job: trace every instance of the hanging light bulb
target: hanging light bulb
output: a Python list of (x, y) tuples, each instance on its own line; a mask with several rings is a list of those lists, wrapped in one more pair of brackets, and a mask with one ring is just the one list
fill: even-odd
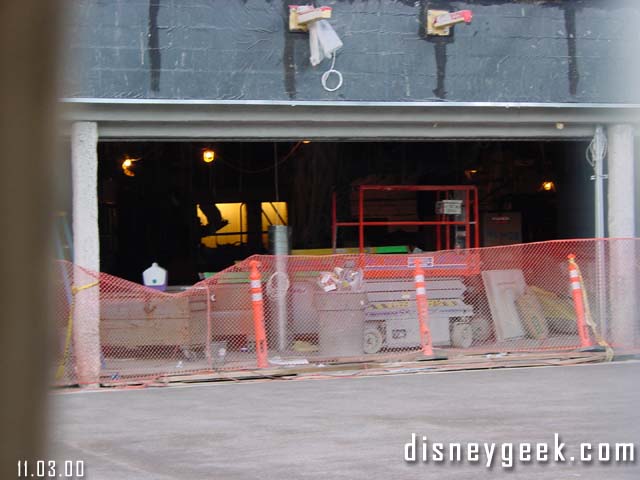
[(123, 171), (124, 175), (132, 177), (135, 176), (135, 171), (134, 173), (132, 169), (133, 163), (139, 160), (139, 158), (137, 159), (130, 158), (126, 155), (124, 159), (122, 162), (121, 167)]
[(555, 183), (552, 181), (543, 181), (541, 187), (542, 190), (547, 191), (555, 191), (556, 189)]
[(464, 172), (466, 179), (471, 181), (478, 172), (478, 170), (474, 168), (470, 169), (466, 169)]
[(205, 163), (211, 163), (214, 161), (215, 157), (215, 151), (209, 148), (207, 148), (202, 151), (202, 158)]

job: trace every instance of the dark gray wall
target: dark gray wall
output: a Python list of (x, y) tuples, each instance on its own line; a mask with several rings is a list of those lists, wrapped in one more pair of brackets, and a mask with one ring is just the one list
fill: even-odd
[[(332, 24), (344, 42), (335, 66), (344, 74), (344, 87), (333, 93), (323, 91), (319, 77), (328, 67), (328, 60), (315, 69), (309, 65), (308, 34), (287, 32), (288, 4), (301, 1), (271, 0), (66, 0), (75, 11), (68, 21), (66, 97), (262, 100), (467, 101), (560, 102), (612, 102), (631, 103), (640, 102), (640, 75), (636, 66), (640, 2), (633, 0), (475, 0), (459, 1), (359, 0), (327, 0), (316, 4), (333, 6)], [(422, 26), (426, 8), (473, 9), (473, 24), (456, 26), (452, 38), (426, 38)]]

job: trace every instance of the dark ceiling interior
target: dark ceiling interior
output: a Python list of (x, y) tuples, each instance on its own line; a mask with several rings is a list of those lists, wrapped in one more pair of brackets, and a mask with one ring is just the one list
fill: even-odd
[[(328, 248), (331, 244), (331, 192), (335, 189), (344, 207), (339, 210), (340, 220), (348, 220), (353, 212), (348, 207), (353, 186), (359, 184), (473, 185), (478, 186), (481, 212), (519, 212), (522, 216), (522, 242), (589, 236), (593, 234), (593, 191), (589, 168), (584, 159), (585, 143), (581, 142), (313, 142), (309, 143), (231, 142), (190, 143), (186, 142), (104, 142), (99, 145), (99, 182), (101, 249), (101, 270), (138, 282), (140, 272), (155, 260), (170, 270), (172, 283), (191, 283), (197, 279), (197, 272), (219, 270), (253, 253), (264, 251), (260, 223), (260, 202), (287, 201), (294, 248)], [(196, 213), (196, 203), (219, 203), (242, 202), (247, 204), (249, 233), (242, 243), (211, 249), (200, 245), (201, 228)], [(414, 244), (426, 249), (433, 248), (427, 236), (420, 233), (398, 231), (391, 233), (384, 228), (372, 228), (367, 232), (368, 245)], [(344, 230), (339, 237), (340, 246), (356, 246), (355, 232)], [(418, 199), (416, 212), (422, 219), (431, 215), (433, 208)], [(216, 154), (215, 161), (207, 165), (202, 159), (203, 148), (212, 148)], [(131, 168), (135, 176), (124, 175), (121, 162), (127, 157), (135, 160)], [(554, 181), (555, 191), (545, 191), (540, 187), (543, 181)]]

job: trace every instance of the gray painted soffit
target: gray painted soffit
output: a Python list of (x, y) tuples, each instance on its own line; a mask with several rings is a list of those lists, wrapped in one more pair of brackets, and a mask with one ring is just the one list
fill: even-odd
[(287, 139), (304, 138), (327, 139), (397, 139), (464, 138), (470, 139), (489, 138), (547, 138), (551, 139), (586, 138), (592, 135), (594, 126), (627, 123), (637, 125), (640, 118), (640, 105), (618, 104), (479, 103), (443, 102), (381, 102), (247, 101), (92, 99), (73, 98), (60, 100), (62, 117), (66, 122), (94, 121), (99, 123), (100, 138), (105, 139), (147, 139), (154, 140), (207, 139)]

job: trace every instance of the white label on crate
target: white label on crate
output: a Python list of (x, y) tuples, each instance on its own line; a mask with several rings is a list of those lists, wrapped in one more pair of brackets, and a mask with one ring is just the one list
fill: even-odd
[(434, 257), (409, 257), (408, 260), (408, 266), (411, 267), (415, 267), (415, 265), (418, 261), (422, 267), (425, 268), (433, 268), (435, 264), (434, 263)]

